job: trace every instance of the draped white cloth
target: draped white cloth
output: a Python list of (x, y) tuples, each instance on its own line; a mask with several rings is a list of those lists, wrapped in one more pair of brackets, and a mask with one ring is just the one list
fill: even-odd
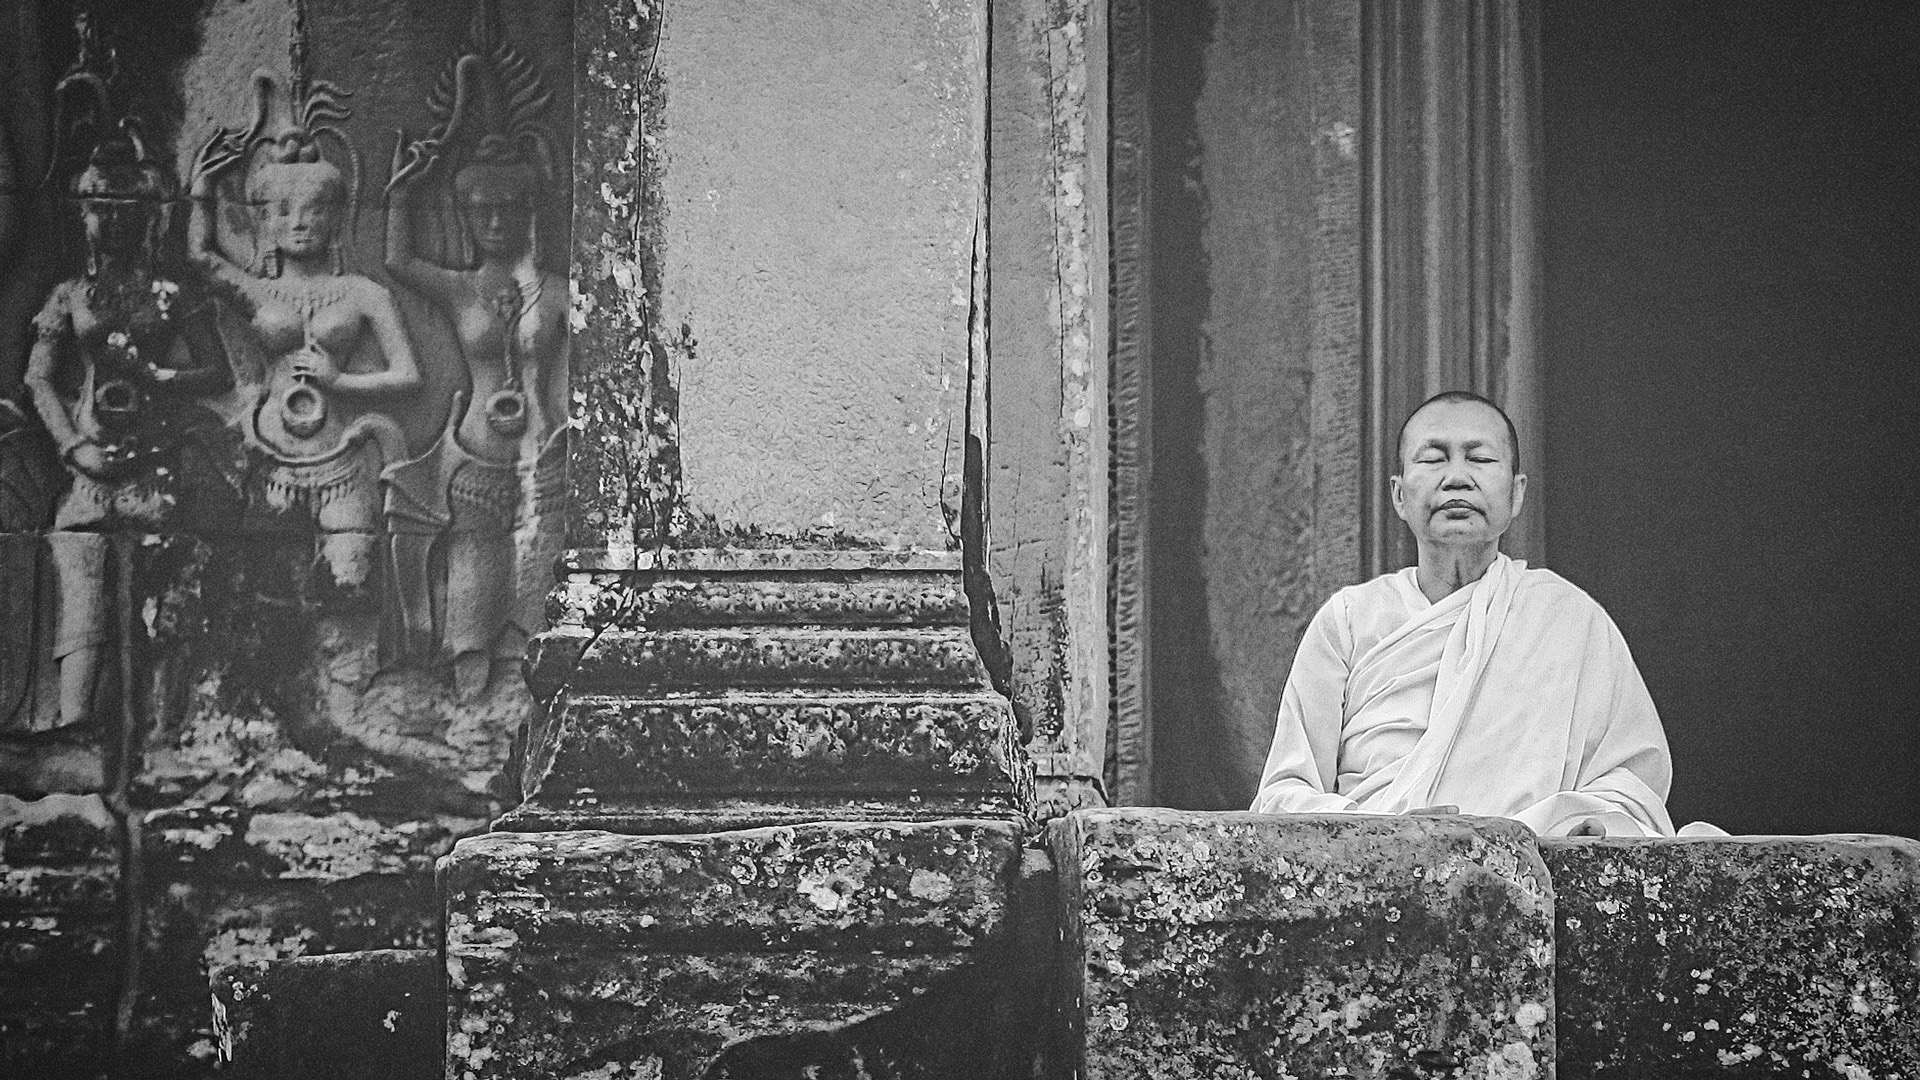
[(1544, 836), (1603, 830), (1608, 835), (1674, 835), (1665, 803), (1671, 781), (1671, 758), (1655, 708), (1618, 628), (1596, 602), (1557, 574), (1499, 555), (1482, 578), (1433, 604), (1419, 591), (1413, 567), (1341, 590), (1315, 616), (1304, 635), (1283, 695), (1273, 743), (1253, 809), (1262, 812), (1395, 811), (1454, 804), (1463, 813), (1516, 818)]

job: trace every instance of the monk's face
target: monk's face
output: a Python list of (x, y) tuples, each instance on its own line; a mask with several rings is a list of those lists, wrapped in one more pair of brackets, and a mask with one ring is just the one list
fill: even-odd
[(1423, 407), (1408, 422), (1402, 444), (1402, 473), (1392, 478), (1391, 493), (1396, 512), (1409, 526), (1417, 541), (1445, 546), (1492, 544), (1506, 531), (1523, 503), (1526, 476), (1516, 474), (1506, 424), (1497, 411), (1476, 401), (1442, 401)]

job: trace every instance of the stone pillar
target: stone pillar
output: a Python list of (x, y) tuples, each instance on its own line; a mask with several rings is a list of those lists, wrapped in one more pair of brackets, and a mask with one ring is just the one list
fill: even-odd
[(1050, 814), (1107, 799), (1104, 772), (1109, 711), (1108, 520), (1109, 483), (1107, 177), (1107, 4), (1090, 0), (1017, 0), (994, 6), (991, 84), (990, 202), (994, 228), (990, 253), (990, 327), (994, 361), (990, 379), (989, 546), (994, 588), (1012, 661), (1012, 699), (1030, 738), (1040, 797)]
[(575, 149), (573, 546), (554, 626), (532, 646), (530, 679), (546, 715), (528, 743), (527, 804), (510, 821), (519, 830), (585, 823), (642, 833), (845, 818), (1017, 814), (1022, 771), (1010, 746), (1004, 656), (982, 607), (988, 596), (960, 541), (981, 519), (982, 284), (986, 19), (984, 3), (903, 4), (872, 0), (820, 10), (740, 2), (658, 4), (646, 20), (624, 8), (582, 4), (576, 34), (579, 140)]
[[(527, 670), (540, 712), (525, 741), (522, 805), (443, 863), (449, 967), (449, 1075), (751, 1076), (767, 1068), (954, 1070), (983, 1032), (1012, 1049), (1004, 988), (1022, 870), (1018, 822), (1031, 802), (1031, 774), (1017, 741), (983, 562), (986, 12), (984, 0), (850, 0), (818, 5), (671, 0), (645, 5), (579, 4), (576, 22), (572, 546)], [(988, 1072), (1021, 1070), (1013, 1049)]]
[(575, 149), (575, 441), (572, 475), (576, 569), (650, 570), (643, 552), (727, 547), (952, 551), (959, 547), (969, 390), (975, 373), (976, 249), (984, 240), (985, 3), (981, 0), (912, 5), (885, 0), (849, 0), (807, 7), (742, 3), (668, 3), (635, 8), (583, 3), (576, 33), (578, 134)]

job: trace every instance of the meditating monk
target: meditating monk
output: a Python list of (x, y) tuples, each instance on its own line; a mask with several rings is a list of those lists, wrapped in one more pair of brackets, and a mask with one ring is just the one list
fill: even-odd
[(1672, 773), (1668, 746), (1655, 707), (1618, 628), (1594, 600), (1563, 577), (1500, 554), (1497, 543), (1523, 505), (1528, 478), (1519, 471), (1517, 434), (1506, 413), (1479, 395), (1457, 391), (1436, 395), (1413, 412), (1400, 431), (1398, 473), (1391, 478), (1392, 503), (1417, 540), (1418, 565), (1339, 590), (1316, 615), (1303, 636), (1284, 690), (1274, 740), (1252, 810), (1263, 812), (1454, 812), (1516, 818), (1542, 835), (1674, 835), (1666, 804)]

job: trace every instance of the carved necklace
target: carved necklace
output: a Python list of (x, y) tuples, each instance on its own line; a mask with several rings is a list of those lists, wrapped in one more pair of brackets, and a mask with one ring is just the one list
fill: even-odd
[(312, 343), (311, 324), (318, 313), (347, 298), (350, 287), (348, 283), (337, 278), (321, 279), (295, 279), (303, 282), (297, 285), (285, 279), (263, 278), (259, 281), (263, 290), (273, 299), (294, 309), (299, 313), (310, 344)]
[[(348, 283), (337, 279), (318, 282), (308, 279), (297, 285), (281, 279), (262, 279), (263, 289), (272, 298), (295, 309), (300, 315), (303, 340), (301, 353), (319, 353), (324, 350), (313, 329), (314, 320), (320, 312), (342, 301), (348, 294)], [(282, 391), (279, 402), (282, 423), (286, 430), (297, 438), (307, 438), (319, 432), (325, 425), (328, 414), (327, 401), (308, 373), (296, 369), (293, 385)]]

